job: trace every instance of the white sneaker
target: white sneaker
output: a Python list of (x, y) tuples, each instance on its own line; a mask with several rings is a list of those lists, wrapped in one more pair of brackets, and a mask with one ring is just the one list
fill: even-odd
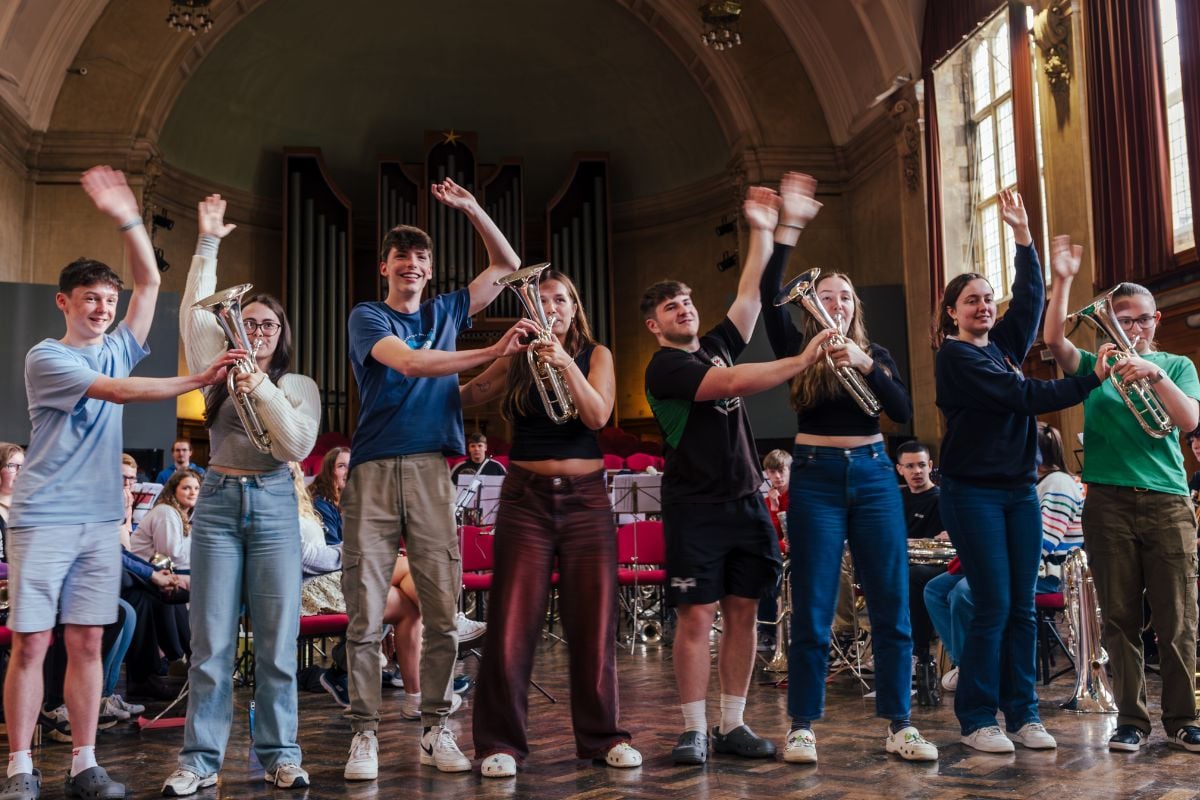
[(941, 687), (947, 692), (952, 693), (956, 691), (959, 675), (959, 667), (954, 667), (948, 670), (941, 680)]
[(166, 797), (180, 797), (193, 795), (200, 789), (210, 787), (217, 783), (218, 777), (216, 773), (203, 777), (185, 769), (178, 769), (167, 778), (162, 787), (161, 794)]
[(515, 760), (511, 755), (504, 753), (498, 753), (487, 757), (481, 763), (481, 773), (482, 777), (497, 778), (512, 777), (516, 775), (517, 767)]
[(378, 776), (378, 741), (374, 731), (361, 731), (354, 734), (343, 777), (347, 780), (375, 780)]
[(281, 763), (272, 771), (265, 773), (264, 777), (265, 781), (279, 788), (309, 787), (309, 775), (299, 764), (291, 763)]
[(446, 726), (433, 726), (423, 733), (420, 739), (420, 764), (434, 766), (441, 772), (462, 772), (471, 770), (471, 761), (465, 757), (457, 745), (454, 734)]
[(1014, 742), (1018, 743), (1029, 749), (1041, 750), (1056, 749), (1057, 745), (1056, 740), (1048, 732), (1041, 722), (1029, 722), (1016, 731), (1007, 735)]
[[(412, 706), (408, 705), (406, 696), (406, 701), (402, 703), (400, 714), (403, 719), (410, 720), (420, 720), (422, 715), (419, 705)], [(451, 707), (448, 713), (452, 714), (459, 710), (463, 702), (462, 697), (455, 693), (452, 697)]]
[(116, 704), (112, 696), (102, 698), (100, 709), (100, 716), (108, 715), (112, 716), (121, 721), (129, 721), (131, 714)]
[(131, 717), (139, 715), (145, 712), (145, 705), (134, 703), (126, 701), (122, 695), (114, 694), (110, 698), (116, 706), (129, 713)]
[(783, 757), (785, 762), (794, 763), (816, 763), (818, 759), (814, 733), (811, 729), (803, 728), (791, 730), (787, 735)]
[(909, 761), (936, 761), (938, 757), (938, 750), (934, 745), (923, 738), (914, 726), (909, 725), (894, 733), (889, 733), (885, 743), (887, 753), (896, 753), (903, 759)]
[(483, 636), (486, 631), (487, 627), (486, 623), (473, 620), (466, 617), (464, 613), (458, 612), (456, 619), (456, 625), (459, 644), (470, 642)]
[(617, 768), (630, 768), (641, 767), (643, 760), (642, 755), (627, 742), (621, 742), (609, 749), (605, 757), (605, 763), (609, 766)]
[(998, 726), (993, 725), (981, 728), (961, 737), (961, 743), (983, 752), (996, 753), (1011, 753), (1015, 751), (1013, 743)]

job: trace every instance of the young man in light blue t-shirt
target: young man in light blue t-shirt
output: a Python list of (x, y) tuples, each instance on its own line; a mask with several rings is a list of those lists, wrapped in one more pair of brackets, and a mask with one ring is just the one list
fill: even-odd
[(106, 264), (81, 258), (61, 270), (56, 305), (65, 317), (66, 331), (61, 340), (45, 339), (27, 354), (25, 374), (32, 429), (24, 467), (15, 488), (10, 521), (9, 546), (12, 653), (4, 689), (4, 705), (10, 753), (6, 781), (0, 788), (1, 797), (28, 800), (40, 796), (41, 775), (32, 765), (31, 741), (42, 703), (42, 664), (57, 620), (64, 625), (68, 662), (64, 693), (72, 728), (73, 758), (65, 789), (66, 797), (125, 797), (123, 785), (112, 780), (95, 761), (95, 736), (101, 697), (101, 637), (104, 626), (116, 620), (121, 571), (119, 530), (124, 514), (120, 467), (122, 450), (122, 403), (166, 399), (224, 379), (226, 366), (245, 351), (230, 351), (201, 375), (170, 378), (131, 378), (130, 371), (148, 352), (146, 345), (160, 283), (153, 250), (133, 194), (121, 173), (100, 166), (85, 173), (81, 182), (98, 210), (110, 217), (122, 233), (135, 283), (126, 316), (111, 334), (106, 332), (115, 318), (121, 279)]

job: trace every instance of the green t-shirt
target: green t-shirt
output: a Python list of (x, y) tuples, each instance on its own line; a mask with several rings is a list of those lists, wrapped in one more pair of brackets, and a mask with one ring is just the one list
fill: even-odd
[[(1189, 495), (1177, 429), (1161, 439), (1152, 437), (1143, 430), (1109, 379), (1105, 380), (1099, 388), (1091, 392), (1084, 402), (1085, 421), (1084, 430), (1085, 461), (1082, 477), (1083, 482), (1142, 488), (1170, 494)], [(1200, 383), (1194, 364), (1186, 357), (1160, 352), (1151, 352), (1141, 357), (1161, 368), (1188, 397), (1200, 400)], [(1080, 361), (1076, 375), (1084, 375), (1095, 370), (1096, 354), (1080, 349)]]

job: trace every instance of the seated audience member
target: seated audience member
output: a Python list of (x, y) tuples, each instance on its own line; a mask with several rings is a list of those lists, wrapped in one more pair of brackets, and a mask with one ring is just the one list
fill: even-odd
[(131, 553), (153, 563), (156, 555), (165, 556), (171, 561), (175, 570), (186, 571), (190, 569), (191, 533), (191, 516), (198, 498), (201, 478), (187, 468), (174, 473), (167, 482), (150, 512), (143, 518), (131, 537)]
[(348, 447), (334, 447), (329, 450), (322, 459), (320, 471), (306, 490), (311, 499), (313, 507), (320, 518), (325, 542), (330, 545), (340, 545), (343, 537), (343, 524), (340, 506), (341, 493), (345, 486), (348, 474), (351, 453)]
[(475, 432), (467, 435), (467, 443), (468, 459), (455, 467), (451, 475), (452, 481), (457, 482), (459, 475), (472, 475), (478, 473), (484, 475), (507, 475), (505, 467), (494, 460), (485, 462), (487, 458), (487, 440), (483, 433)]
[(943, 675), (941, 681), (942, 689), (953, 693), (957, 687), (959, 659), (969, 626), (974, 614), (974, 605), (969, 586), (956, 558), (949, 563), (947, 571), (935, 577), (926, 584), (923, 593), (925, 608), (951, 662), (954, 666)]
[(7, 529), (10, 506), (12, 501), (13, 487), (24, 462), (24, 451), (20, 446), (5, 442), (0, 444), (0, 561), (7, 561)]
[(172, 450), (173, 462), (158, 473), (155, 483), (165, 484), (177, 470), (187, 469), (199, 476), (203, 476), (206, 470), (191, 462), (192, 448), (190, 441), (185, 439), (181, 439), (174, 442)]
[[(780, 541), (781, 553), (787, 553), (787, 542), (784, 527), (788, 505), (788, 493), (792, 455), (780, 448), (769, 452), (763, 459), (764, 474), (769, 485), (768, 491), (764, 498), (770, 517)], [(776, 631), (774, 622), (778, 614), (778, 589), (772, 593), (760, 599), (758, 612), (759, 630), (759, 649), (770, 650), (774, 648)]]

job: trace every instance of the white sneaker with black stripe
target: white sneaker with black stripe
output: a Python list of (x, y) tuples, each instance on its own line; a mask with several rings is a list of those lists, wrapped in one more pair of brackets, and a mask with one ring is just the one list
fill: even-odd
[(420, 761), (422, 765), (434, 766), (441, 772), (461, 772), (470, 771), (472, 767), (471, 762), (459, 749), (454, 735), (445, 725), (426, 728), (420, 739)]

